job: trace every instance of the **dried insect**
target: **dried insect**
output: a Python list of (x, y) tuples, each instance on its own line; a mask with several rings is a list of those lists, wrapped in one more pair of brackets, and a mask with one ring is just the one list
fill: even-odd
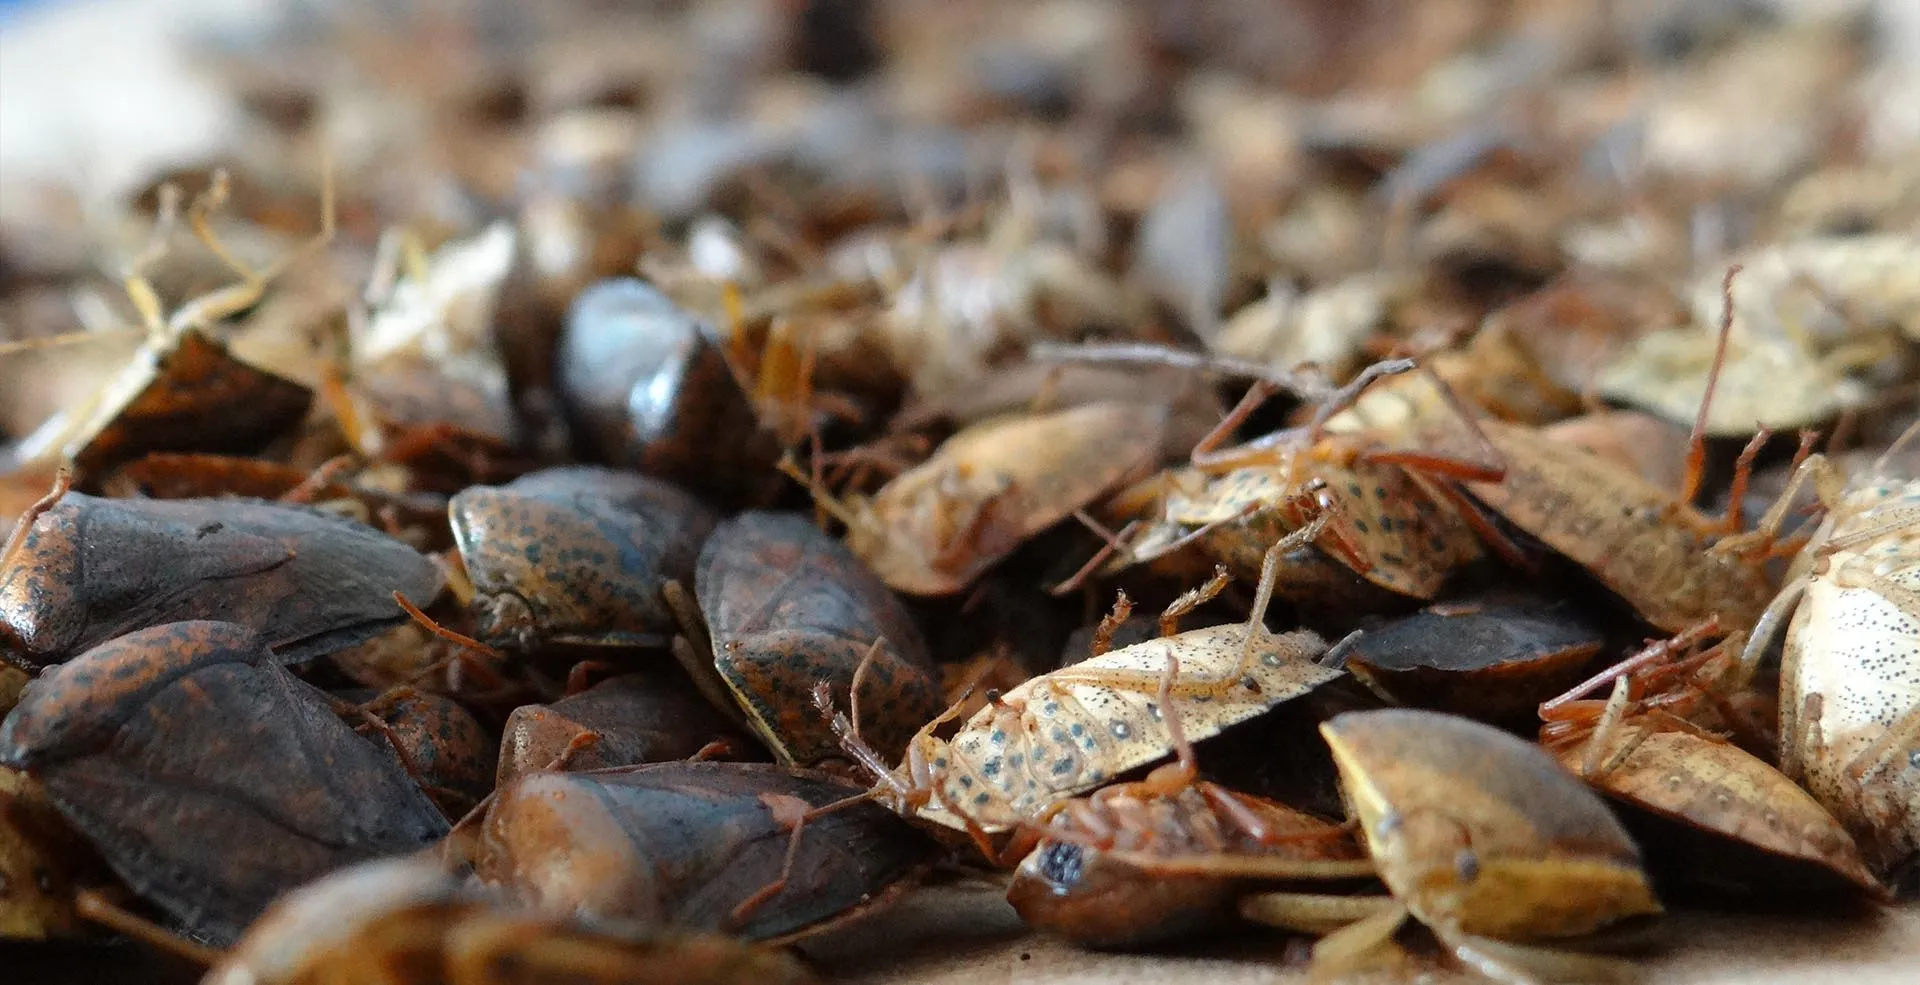
[[(1737, 635), (1691, 656), (1682, 656), (1699, 639), (1718, 630), (1711, 621), (1648, 647), (1540, 707), (1542, 742), (1568, 766), (1603, 793), (1675, 824), (1642, 826), (1660, 837), (1647, 839), (1648, 856), (1668, 864), (1657, 867), (1694, 885), (1736, 895), (1791, 887), (1800, 894), (1883, 893), (1851, 837), (1818, 802), (1761, 759), (1695, 723), (1732, 717), (1724, 699), (1733, 659), (1744, 639)], [(1577, 698), (1612, 677), (1614, 691), (1608, 700)], [(1719, 844), (1702, 845), (1701, 831), (1719, 838)]]
[(1724, 297), (1713, 278), (1702, 278), (1690, 287), (1693, 327), (1650, 333), (1602, 369), (1597, 382), (1602, 395), (1631, 403), (1680, 421), (1700, 399), (1698, 379), (1715, 356), (1715, 340), (1701, 328), (1712, 325), (1718, 304), (1727, 304), (1733, 335), (1719, 387), (1726, 395), (1705, 423), (1706, 433), (1716, 436), (1746, 434), (1758, 425), (1770, 428), (1807, 427), (1865, 403), (1873, 392), (1868, 379), (1902, 363), (1896, 337), (1920, 338), (1920, 282), (1911, 273), (1920, 255), (1920, 237), (1892, 234), (1854, 237), (1812, 238), (1765, 246), (1741, 258), (1746, 274)]
[(1908, 433), (1870, 468), (1847, 483), (1819, 455), (1810, 458), (1777, 502), (1789, 503), (1800, 480), (1812, 475), (1829, 514), (1796, 562), (1792, 578), (1766, 610), (1742, 656), (1743, 665), (1754, 668), (1791, 610), (1781, 668), (1780, 735), (1782, 766), (1787, 775), (1801, 782), (1856, 836), (1877, 873), (1897, 883), (1920, 874), (1920, 629), (1920, 481), (1892, 466), (1897, 450), (1920, 430)]
[(989, 420), (955, 433), (929, 460), (891, 480), (871, 498), (839, 498), (789, 460), (781, 467), (812, 490), (816, 502), (847, 526), (847, 545), (893, 589), (916, 596), (954, 595), (1030, 537), (1064, 519), (1107, 492), (1143, 476), (1157, 461), (1167, 414), (1165, 408), (1103, 401), (1045, 414)]
[(477, 634), (484, 642), (526, 650), (544, 643), (626, 647), (664, 645), (675, 618), (659, 595), (662, 583), (688, 579), (700, 546), (717, 519), (710, 509), (677, 487), (632, 473), (589, 466), (568, 466), (543, 470), (500, 487), (472, 487), (454, 496), (447, 506), (455, 537), (475, 592), (473, 603)]
[(244, 500), (110, 500), (69, 491), (65, 478), (22, 518), (0, 556), (0, 655), (29, 669), (61, 660), (127, 632), (163, 623), (200, 618), (239, 622), (253, 627), (285, 662), (301, 662), (362, 642), (408, 618), (391, 600), (396, 591), (425, 605), (439, 594), (445, 580), (433, 562), (401, 542), (350, 520), (309, 507)]
[[(722, 930), (747, 940), (791, 941), (851, 920), (892, 900), (917, 878), (931, 846), (924, 837), (875, 804), (840, 803), (861, 790), (822, 774), (755, 763), (668, 763), (587, 773), (532, 772), (498, 793), (480, 822), (470, 851), (477, 881), (519, 904), (590, 919), (694, 930)], [(834, 804), (798, 830), (775, 805), (796, 802), (800, 813)]]
[[(1321, 876), (1370, 876), (1373, 870), (1345, 829), (1272, 800), (1241, 793), (1199, 778), (1197, 760), (1179, 725), (1180, 709), (1170, 696), (1179, 666), (1172, 658), (1159, 696), (1176, 749), (1176, 762), (1158, 767), (1140, 781), (1112, 784), (1089, 795), (1056, 802), (1026, 829), (1043, 837), (1020, 863), (1008, 888), (1008, 900), (1028, 924), (1058, 933), (1086, 947), (1133, 946), (1192, 932), (1231, 914), (1234, 901), (1279, 866), (1285, 878), (1303, 878), (1309, 870)], [(1334, 865), (1296, 866), (1293, 862), (1326, 862)]]
[[(1473, 515), (1454, 504), (1450, 481), (1464, 477), (1498, 481), (1502, 467), (1426, 450), (1397, 450), (1359, 433), (1324, 433), (1327, 420), (1356, 401), (1377, 378), (1410, 371), (1414, 363), (1402, 360), (1376, 364), (1324, 400), (1307, 427), (1273, 433), (1237, 448), (1216, 452), (1212, 448), (1273, 392), (1269, 385), (1260, 383), (1193, 453), (1195, 468), (1174, 475), (1155, 527), (1171, 529), (1175, 544), (1191, 537), (1208, 554), (1243, 576), (1256, 569), (1266, 544), (1302, 525), (1312, 504), (1335, 517), (1324, 543), (1315, 544), (1326, 561), (1289, 564), (1282, 569), (1282, 594), (1293, 598), (1325, 588), (1341, 573), (1324, 563), (1330, 560), (1392, 596), (1432, 599), (1455, 571), (1485, 555)], [(1121, 561), (1141, 560), (1145, 552), (1135, 545)], [(1378, 604), (1382, 591), (1349, 600)], [(1460, 417), (1470, 428), (1474, 424), (1462, 407)], [(1155, 526), (1142, 536), (1154, 539)]]
[(497, 745), (471, 713), (453, 699), (403, 686), (390, 689), (358, 707), (362, 712), (385, 725), (380, 737), (392, 739), (403, 760), (416, 772), (414, 778), (430, 795), (448, 817), (461, 817), (493, 789), (496, 766)]
[(1634, 411), (1601, 411), (1559, 421), (1541, 429), (1541, 434), (1549, 440), (1570, 444), (1624, 468), (1656, 487), (1678, 489), (1685, 481), (1687, 430), (1663, 419)]
[(729, 501), (754, 503), (770, 491), (764, 470), (777, 457), (777, 447), (759, 425), (755, 408), (729, 365), (717, 333), (643, 281), (625, 278), (602, 281), (582, 291), (573, 303), (559, 345), (557, 376), (560, 393), (580, 438), (599, 457), (676, 481)]
[(342, 473), (352, 464), (350, 459), (337, 459), (312, 472), (262, 459), (208, 454), (152, 453), (121, 466), (101, 482), (107, 495), (118, 498), (195, 499), (228, 496), (310, 504), (347, 515), (369, 525), (382, 524), (390, 531), (398, 526), (409, 541), (441, 550), (450, 544), (444, 501), (438, 496), (389, 492), (370, 483), (351, 481)]
[(951, 711), (928, 723), (909, 743), (904, 761), (892, 769), (859, 739), (858, 724), (834, 711), (830, 693), (815, 689), (816, 703), (831, 716), (848, 752), (877, 777), (877, 797), (898, 812), (969, 834), (989, 857), (997, 856), (988, 838), (1038, 816), (1051, 805), (1167, 755), (1173, 747), (1155, 694), (1171, 658), (1190, 671), (1172, 694), (1187, 705), (1182, 711), (1188, 733), (1197, 739), (1210, 736), (1340, 676), (1340, 672), (1314, 663), (1327, 644), (1306, 629), (1274, 635), (1263, 624), (1277, 566), (1284, 554), (1320, 533), (1324, 517), (1271, 547), (1249, 621), (1177, 633), (1178, 618), (1218, 594), (1229, 578), (1223, 569), (1204, 586), (1176, 599), (1162, 615), (1160, 637), (1033, 678), (991, 701), (947, 741), (933, 731), (951, 717)]
[(1345, 639), (1329, 654), (1328, 663), (1343, 665), (1370, 689), (1390, 702), (1497, 721), (1531, 713), (1540, 702), (1570, 686), (1605, 643), (1604, 635), (1565, 605), (1490, 602), (1441, 605), (1370, 627)]
[[(689, 614), (690, 636), (711, 638), (695, 661), (710, 660), (726, 689), (768, 747), (783, 763), (807, 765), (840, 752), (830, 725), (816, 716), (805, 696), (823, 681), (839, 696), (855, 685), (856, 670), (865, 670), (857, 697), (871, 742), (886, 755), (897, 756), (914, 733), (941, 710), (938, 677), (919, 630), (895, 595), (845, 546), (797, 514), (747, 512), (718, 526), (700, 553), (696, 589), (701, 618)], [(692, 669), (698, 679), (705, 674), (704, 666)]]
[[(1603, 459), (1535, 431), (1494, 421), (1485, 422), (1485, 431), (1511, 464), (1505, 481), (1469, 483), (1473, 495), (1511, 523), (1582, 566), (1604, 586), (1629, 603), (1646, 622), (1673, 633), (1717, 614), (1725, 626), (1752, 626), (1776, 592), (1766, 561), (1798, 549), (1799, 542), (1779, 537), (1785, 511), (1772, 510), (1754, 530), (1745, 532), (1740, 500), (1751, 472), (1752, 461), (1768, 437), (1764, 431), (1749, 443), (1735, 469), (1733, 502), (1724, 518), (1708, 518), (1691, 505), (1705, 471), (1704, 425), (1714, 391), (1710, 385), (1688, 443), (1686, 480), (1677, 495)], [(1733, 267), (1723, 283), (1730, 286), (1739, 268)], [(1721, 338), (1724, 343), (1729, 323), (1723, 320)], [(1801, 454), (1811, 450), (1803, 439)]]
[(1425, 925), (1466, 964), (1502, 981), (1537, 980), (1597, 981), (1618, 979), (1625, 970), (1609, 960), (1546, 949), (1538, 943), (1580, 937), (1624, 919), (1661, 912), (1642, 869), (1639, 849), (1599, 798), (1544, 750), (1497, 729), (1450, 715), (1407, 708), (1345, 713), (1320, 726), (1338, 764), (1349, 807), (1392, 900), (1269, 893), (1241, 901), (1241, 914), (1256, 921), (1318, 930), (1338, 914), (1355, 921), (1315, 946), (1315, 965), (1329, 975), (1359, 964), (1381, 949), (1409, 914)]
[(721, 758), (760, 759), (759, 745), (685, 681), (662, 674), (622, 674), (548, 704), (519, 705), (508, 717), (502, 735), (495, 787), (504, 787), (521, 775), (543, 769), (565, 769), (577, 771), (686, 759), (720, 742), (729, 750)]
[(378, 269), (368, 293), (376, 308), (362, 323), (350, 322), (350, 384), (354, 393), (366, 400), (370, 415), (392, 427), (367, 430), (353, 445), (368, 457), (382, 457), (394, 441), (405, 441), (409, 427), (449, 425), (463, 433), (510, 445), (518, 438), (506, 371), (494, 334), (499, 297), (516, 255), (517, 234), (511, 222), (497, 221), (469, 239), (447, 242), (429, 256), (419, 255), (410, 236), (393, 229), (384, 237), (382, 253), (407, 273)]
[(16, 462), (26, 465), (71, 465), (85, 480), (148, 451), (254, 451), (302, 420), (313, 398), (307, 387), (237, 359), (208, 329), (256, 303), (271, 282), (294, 262), (331, 241), (335, 229), (331, 181), (323, 181), (322, 228), (316, 236), (263, 271), (240, 262), (212, 235), (208, 217), (223, 205), (229, 190), (226, 172), (217, 172), (207, 191), (190, 205), (187, 215), (196, 236), (241, 279), (237, 282), (197, 298), (168, 315), (145, 273), (163, 254), (177, 222), (178, 189), (162, 194), (162, 208), (153, 243), (132, 264), (123, 286), (141, 317), (146, 338), (126, 365), (83, 403), (61, 409), (12, 450)]
[[(336, 701), (290, 675), (252, 630), (229, 622), (177, 622), (129, 633), (43, 673), (0, 726), (0, 764), (27, 771), (43, 784), (54, 804), (129, 886), (198, 936), (230, 942), (279, 894), (346, 863), (418, 849), (446, 833), (447, 822), (412, 780), (395, 752), (361, 737), (335, 715)], [(181, 829), (197, 832), (191, 841), (176, 836)]]
[(1115, 281), (1068, 244), (1042, 236), (1028, 195), (1000, 215), (983, 242), (949, 244), (905, 253), (888, 261), (902, 265), (888, 305), (878, 318), (880, 339), (911, 390), (927, 393), (967, 384), (988, 374), (993, 357), (1021, 343), (1050, 334), (1065, 336), (1103, 328), (1121, 335), (1144, 320), (1145, 300), (1131, 283)]
[(507, 982), (567, 981), (584, 985), (641, 985), (668, 981), (690, 985), (814, 985), (816, 979), (793, 957), (777, 950), (749, 945), (720, 936), (617, 925), (600, 926), (563, 917), (506, 908), (465, 886), (432, 860), (414, 857), (364, 863), (337, 871), (280, 899), (205, 978), (204, 985), (313, 985), (350, 981), (367, 985), (503, 985)]

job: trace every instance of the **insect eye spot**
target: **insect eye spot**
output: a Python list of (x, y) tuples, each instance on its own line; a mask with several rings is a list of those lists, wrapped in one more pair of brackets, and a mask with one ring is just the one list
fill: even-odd
[(1480, 870), (1477, 854), (1469, 849), (1464, 849), (1456, 855), (1455, 862), (1456, 870), (1463, 881), (1471, 882), (1478, 878)]

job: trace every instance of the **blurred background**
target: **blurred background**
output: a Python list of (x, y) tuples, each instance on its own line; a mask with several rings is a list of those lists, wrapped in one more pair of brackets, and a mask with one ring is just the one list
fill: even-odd
[[(323, 159), (341, 195), (342, 236), (312, 280), (337, 296), (364, 284), (380, 228), (405, 223), (428, 244), (510, 217), (526, 233), (529, 262), (573, 285), (623, 272), (705, 216), (731, 222), (794, 269), (852, 260), (863, 232), (981, 230), (979, 217), (1019, 205), (1027, 232), (1148, 291), (1172, 332), (1201, 337), (1277, 287), (1304, 294), (1395, 262), (1441, 263), (1467, 297), (1447, 318), (1469, 319), (1572, 268), (1701, 270), (1749, 245), (1808, 233), (1911, 229), (1920, 205), (1920, 0), (989, 0), (488, 1), (38, 0), (7, 5), (0, 55), (0, 337), (34, 338), (99, 326), (71, 301), (77, 286), (126, 317), (113, 278), (145, 241), (159, 185), (174, 179), (190, 193), (218, 166), (232, 170), (235, 249), (271, 257), (314, 228)], [(23, 434), (48, 403), (0, 400), (0, 430)], [(1277, 363), (1326, 353), (1263, 350), (1259, 339), (1227, 348)]]

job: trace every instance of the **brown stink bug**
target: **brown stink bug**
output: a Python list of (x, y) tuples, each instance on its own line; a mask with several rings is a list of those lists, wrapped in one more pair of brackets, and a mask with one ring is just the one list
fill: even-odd
[(40, 675), (0, 726), (0, 764), (25, 770), (41, 782), (55, 805), (131, 888), (198, 936), (229, 943), (278, 895), (343, 864), (416, 850), (447, 833), (446, 820), (411, 779), (394, 751), (356, 735), (335, 713), (336, 701), (290, 675), (252, 630), (234, 623), (172, 622), (116, 638)]
[[(476, 881), (518, 904), (583, 918), (726, 932), (749, 940), (786, 942), (837, 925), (888, 902), (916, 880), (933, 847), (925, 837), (877, 805), (845, 802), (861, 790), (823, 774), (761, 764), (685, 762), (610, 769), (588, 773), (531, 772), (497, 794), (466, 846), (456, 838), (455, 851), (470, 851)], [(773, 807), (791, 804), (803, 812), (834, 805), (795, 830)]]
[[(1457, 502), (1454, 480), (1500, 478), (1499, 454), (1480, 436), (1473, 417), (1447, 388), (1441, 388), (1459, 420), (1483, 446), (1479, 461), (1426, 448), (1392, 448), (1380, 433), (1327, 431), (1327, 422), (1365, 393), (1375, 380), (1413, 370), (1410, 359), (1376, 363), (1324, 399), (1307, 426), (1271, 433), (1234, 449), (1214, 450), (1274, 389), (1262, 381), (1192, 453), (1193, 467), (1173, 472), (1152, 523), (1140, 536), (1162, 553), (1189, 541), (1243, 578), (1258, 569), (1266, 545), (1301, 526), (1316, 511), (1334, 515), (1323, 540), (1282, 567), (1278, 591), (1283, 597), (1376, 608), (1397, 598), (1432, 600), (1455, 572), (1484, 555), (1483, 542), (1493, 531)], [(1124, 564), (1147, 556), (1138, 545), (1119, 559)]]
[(178, 188), (164, 190), (153, 244), (133, 262), (123, 284), (139, 315), (146, 336), (126, 365), (86, 400), (58, 411), (11, 451), (16, 461), (24, 466), (69, 466), (87, 482), (117, 465), (149, 451), (255, 451), (306, 416), (314, 395), (307, 387), (238, 359), (212, 331), (215, 325), (257, 303), (271, 282), (295, 261), (330, 242), (335, 230), (331, 180), (323, 180), (322, 229), (308, 242), (262, 271), (241, 264), (212, 234), (208, 216), (224, 204), (230, 184), (223, 170), (187, 210), (193, 232), (241, 279), (190, 301), (168, 315), (145, 271), (163, 256), (178, 220)]
[[(1656, 641), (1598, 676), (1540, 706), (1542, 743), (1592, 786), (1639, 811), (1628, 819), (1642, 833), (1649, 857), (1681, 885), (1731, 898), (1782, 891), (1830, 901), (1838, 895), (1885, 895), (1847, 831), (1814, 798), (1765, 761), (1696, 723), (1724, 723), (1730, 667), (1742, 641), (1739, 634), (1692, 654), (1697, 640), (1716, 631), (1710, 621), (1667, 640)], [(1577, 697), (1612, 676), (1614, 689), (1606, 700)]]
[(425, 604), (440, 594), (445, 580), (436, 565), (409, 546), (361, 524), (309, 507), (245, 500), (114, 500), (67, 491), (64, 475), (53, 491), (23, 517), (0, 555), (0, 655), (28, 669), (57, 662), (124, 633), (166, 622), (212, 618), (249, 625), (285, 662), (301, 662), (365, 641), (408, 618), (392, 601), (396, 591)]
[(1373, 875), (1373, 871), (1347, 829), (1269, 799), (1242, 793), (1200, 778), (1198, 763), (1180, 725), (1180, 709), (1171, 698), (1179, 662), (1170, 657), (1159, 697), (1176, 751), (1176, 761), (1153, 769), (1143, 780), (1108, 785), (1088, 795), (1056, 802), (1026, 829), (1042, 838), (1016, 869), (1007, 897), (1026, 922), (1095, 947), (1132, 946), (1197, 931), (1231, 916), (1236, 899), (1277, 873), (1282, 879)]
[[(1861, 475), (1846, 483), (1825, 460), (1815, 455), (1795, 480), (1812, 474), (1829, 514), (1794, 566), (1793, 577), (1767, 610), (1742, 657), (1746, 667), (1754, 666), (1791, 611), (1782, 658), (1779, 704), (1781, 761), (1786, 774), (1802, 783), (1854, 833), (1878, 873), (1903, 887), (1920, 881), (1920, 628), (1920, 481), (1895, 463), (1898, 450), (1920, 432), (1917, 424)], [(1780, 496), (1781, 505), (1793, 500), (1791, 488)]]
[(559, 345), (557, 383), (580, 444), (601, 459), (640, 469), (727, 500), (757, 502), (770, 487), (766, 469), (778, 455), (770, 434), (761, 429), (753, 404), (729, 364), (717, 332), (642, 280), (621, 277), (593, 284), (574, 298)]
[[(1706, 423), (1720, 362), (1716, 357), (1689, 441), (1684, 485), (1677, 493), (1650, 483), (1633, 470), (1534, 430), (1495, 421), (1485, 422), (1485, 430), (1511, 466), (1504, 481), (1470, 483), (1472, 495), (1508, 521), (1582, 567), (1609, 590), (1628, 602), (1643, 620), (1666, 632), (1678, 632), (1717, 614), (1725, 627), (1753, 627), (1777, 589), (1768, 569), (1768, 560), (1798, 549), (1799, 542), (1780, 538), (1785, 511), (1772, 511), (1755, 530), (1744, 531), (1743, 499), (1753, 460), (1770, 435), (1763, 431), (1750, 440), (1736, 467), (1728, 511), (1720, 518), (1707, 517), (1691, 504), (1704, 478)], [(1738, 266), (1728, 269), (1722, 288), (1728, 295), (1720, 333), (1722, 355), (1731, 325), (1731, 290)], [(1803, 438), (1800, 456), (1810, 451), (1810, 435)]]
[(1315, 945), (1316, 971), (1337, 976), (1390, 946), (1393, 932), (1411, 915), (1432, 931), (1462, 962), (1500, 980), (1614, 980), (1625, 970), (1612, 960), (1562, 952), (1541, 945), (1586, 935), (1620, 920), (1662, 912), (1642, 868), (1639, 849), (1599, 797), (1537, 745), (1471, 720), (1424, 710), (1391, 709), (1343, 713), (1321, 726), (1336, 761), (1352, 816), (1391, 899), (1272, 893), (1242, 900), (1241, 915), (1253, 920), (1320, 931), (1340, 913), (1353, 922)]
[(447, 506), (455, 537), (473, 587), (476, 635), (487, 643), (525, 649), (544, 643), (626, 647), (664, 645), (674, 625), (674, 616), (659, 595), (664, 582), (689, 578), (701, 544), (716, 521), (714, 513), (691, 495), (667, 483), (624, 471), (588, 466), (566, 466), (533, 473), (501, 487), (472, 487), (454, 496)]
[[(838, 698), (860, 682), (853, 699), (867, 716), (862, 721), (876, 747), (893, 756), (941, 709), (939, 680), (919, 630), (899, 600), (853, 552), (797, 513), (747, 512), (717, 527), (700, 553), (696, 590), (702, 623), (709, 640), (710, 664), (757, 733), (783, 763), (809, 764), (841, 752), (832, 728), (814, 712), (810, 695), (815, 686), (825, 682)], [(702, 634), (699, 624), (688, 627), (696, 642)], [(699, 678), (707, 675), (705, 666), (688, 668)]]
[(503, 787), (525, 773), (546, 769), (586, 770), (686, 759), (722, 743), (728, 750), (727, 758), (753, 759), (762, 756), (756, 742), (670, 667), (670, 674), (620, 674), (548, 704), (521, 705), (509, 715), (503, 729), (495, 787)]
[(1538, 599), (1438, 605), (1364, 629), (1339, 643), (1327, 661), (1343, 666), (1375, 693), (1392, 703), (1447, 711), (1489, 721), (1505, 721), (1531, 714), (1540, 702), (1572, 685), (1606, 643), (1603, 633), (1565, 604), (1543, 604)]
[(1086, 404), (1050, 413), (990, 419), (953, 434), (928, 460), (888, 481), (872, 498), (836, 497), (789, 459), (782, 468), (809, 487), (818, 503), (846, 525), (848, 546), (892, 588), (916, 596), (944, 596), (958, 593), (1029, 538), (1068, 517), (1106, 493), (1146, 475), (1158, 461), (1167, 415), (1165, 408), (1108, 401)]

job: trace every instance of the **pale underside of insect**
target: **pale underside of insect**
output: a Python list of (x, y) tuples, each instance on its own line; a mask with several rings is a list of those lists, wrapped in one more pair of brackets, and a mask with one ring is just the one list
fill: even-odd
[[(1171, 697), (1183, 702), (1180, 713), (1187, 733), (1198, 740), (1338, 677), (1341, 672), (1312, 662), (1327, 644), (1308, 630), (1274, 635), (1257, 628), (1243, 679), (1232, 678), (1249, 649), (1246, 625), (1236, 624), (1191, 631), (1137, 644), (1028, 681), (981, 710), (948, 742), (928, 737), (923, 752), (939, 776), (937, 797), (919, 811), (922, 818), (958, 829), (966, 826), (949, 804), (989, 832), (1008, 829), (1062, 799), (1098, 785), (1119, 774), (1164, 757), (1173, 746), (1154, 690), (1173, 653), (1183, 669)], [(1205, 693), (1225, 681), (1232, 688), (1224, 697)]]
[[(1406, 468), (1358, 459), (1343, 465), (1322, 462), (1312, 469), (1325, 486), (1316, 494), (1322, 506), (1340, 517), (1337, 542), (1325, 547), (1335, 557), (1351, 554), (1357, 574), (1384, 588), (1417, 598), (1432, 599), (1452, 572), (1484, 555), (1478, 539), (1456, 508)], [(1288, 487), (1282, 468), (1245, 466), (1212, 479), (1199, 495), (1169, 494), (1164, 511), (1166, 521), (1186, 530), (1214, 527), (1205, 540), (1219, 545), (1243, 526), (1259, 532), (1265, 542), (1292, 529), (1285, 507), (1299, 492)], [(1238, 572), (1245, 571), (1248, 553), (1217, 549), (1213, 552)]]
[(1780, 723), (1783, 771), (1801, 782), (1859, 838), (1866, 853), (1883, 875), (1911, 861), (1920, 847), (1920, 480), (1891, 474), (1885, 458), (1865, 476), (1844, 487), (1823, 460), (1815, 458), (1804, 473), (1814, 475), (1830, 513), (1796, 568), (1796, 575), (1769, 608), (1742, 659), (1751, 667), (1791, 607), (1781, 672)]

